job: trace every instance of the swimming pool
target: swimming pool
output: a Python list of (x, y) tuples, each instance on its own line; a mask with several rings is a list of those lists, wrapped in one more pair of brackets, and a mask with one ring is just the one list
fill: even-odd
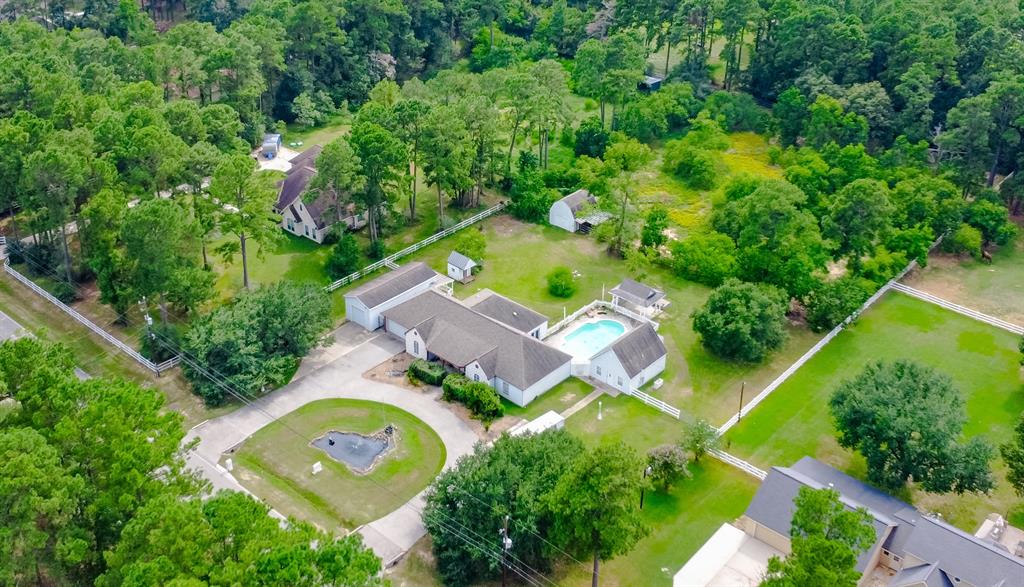
[(605, 319), (584, 324), (576, 328), (565, 337), (560, 346), (562, 350), (578, 358), (589, 358), (606, 347), (614, 340), (624, 333), (626, 329), (624, 325), (617, 321)]

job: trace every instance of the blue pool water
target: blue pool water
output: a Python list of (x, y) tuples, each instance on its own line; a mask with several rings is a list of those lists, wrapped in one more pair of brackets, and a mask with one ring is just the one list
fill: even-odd
[(625, 332), (625, 325), (613, 320), (601, 320), (589, 323), (580, 326), (567, 335), (560, 346), (562, 350), (576, 357), (584, 357), (589, 358), (606, 347), (613, 341)]

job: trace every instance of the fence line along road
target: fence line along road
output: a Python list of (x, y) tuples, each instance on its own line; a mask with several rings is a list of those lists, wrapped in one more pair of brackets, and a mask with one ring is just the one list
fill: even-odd
[(4, 257), (3, 266), (5, 272), (64, 312), (127, 355), (158, 376), (163, 372), (177, 365), (180, 360), (179, 355), (159, 364), (154, 363), (143, 356), (133, 348), (109, 333), (72, 308), (61, 301), (10, 266), (9, 258)]
[(502, 210), (506, 207), (506, 203), (502, 201), (494, 206), (456, 224), (427, 238), (388, 256), (334, 282), (325, 287), (327, 292), (331, 292), (373, 272), (383, 267), (393, 268), (397, 260), (453, 234)]
[(897, 282), (892, 286), (894, 290), (958, 313), (971, 318), (1008, 331), (1018, 335), (1024, 335), (1024, 327), (983, 313), (949, 301), (934, 295)]

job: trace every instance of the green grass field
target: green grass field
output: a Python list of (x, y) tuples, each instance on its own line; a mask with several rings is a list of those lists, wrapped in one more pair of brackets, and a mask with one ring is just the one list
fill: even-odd
[(501, 400), (506, 415), (531, 420), (549, 411), (561, 413), (581, 400), (593, 391), (593, 387), (584, 381), (572, 376), (549, 390), (525, 407), (521, 407), (503, 398)]
[[(861, 477), (866, 472), (862, 458), (838, 446), (827, 403), (838, 383), (857, 374), (871, 360), (913, 359), (949, 375), (964, 395), (969, 421), (964, 431), (968, 436), (983, 435), (994, 443), (1004, 442), (1024, 408), (1024, 385), (1018, 363), (1017, 336), (922, 301), (895, 292), (887, 295), (826, 347), (725, 436), (727, 450), (760, 466), (789, 465), (807, 454)], [(1002, 466), (997, 460), (995, 467), (999, 487), (991, 497), (914, 495), (915, 503), (941, 512), (954, 523), (972, 531), (989, 512), (1007, 513), (1015, 502), (1003, 478)]]
[(992, 263), (988, 264), (972, 259), (959, 259), (942, 254), (935, 254), (930, 257), (929, 265), (906, 280), (907, 284), (948, 300), (1024, 326), (1024, 236), (1019, 236), (1011, 245), (1002, 247), (994, 253)]
[[(442, 468), (446, 453), (441, 440), (431, 428), (411, 414), (387, 405), (368, 401), (332, 399), (312, 402), (265, 427), (246, 440), (232, 456), (235, 462), (234, 474), (243, 485), (281, 513), (314, 523), (327, 530), (351, 529), (389, 513), (427, 486)], [(357, 475), (319, 449), (310, 445), (312, 440), (331, 430), (368, 434), (380, 431), (388, 424), (394, 424), (399, 432), (397, 446), (385, 456), (368, 475)], [(312, 476), (311, 465), (318, 460), (323, 464), (323, 472)]]

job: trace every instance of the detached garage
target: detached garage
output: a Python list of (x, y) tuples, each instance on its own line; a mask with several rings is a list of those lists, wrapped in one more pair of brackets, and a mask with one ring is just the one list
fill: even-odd
[(590, 368), (590, 376), (627, 394), (637, 389), (663, 371), (665, 367), (667, 351), (662, 340), (650, 323), (645, 323), (616, 340), (613, 344), (591, 359)]
[(358, 324), (371, 331), (383, 327), (385, 323), (383, 312), (408, 300), (423, 292), (440, 285), (451, 284), (451, 279), (438, 273), (422, 262), (415, 262), (407, 264), (356, 288), (345, 294), (346, 314), (347, 319)]

